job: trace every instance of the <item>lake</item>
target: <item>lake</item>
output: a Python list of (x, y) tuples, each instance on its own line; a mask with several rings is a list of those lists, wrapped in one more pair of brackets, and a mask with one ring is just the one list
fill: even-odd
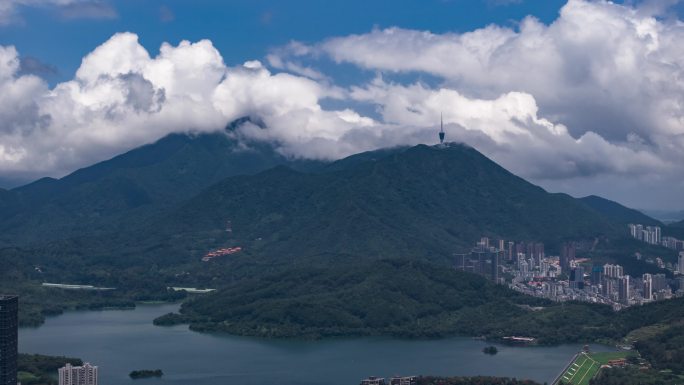
[[(147, 385), (160, 384), (219, 385), (234, 383), (245, 385), (355, 385), (369, 375), (383, 376), (400, 375), (491, 375), (533, 379), (541, 383), (551, 382), (573, 355), (581, 349), (581, 345), (525, 348), (497, 345), (499, 352), (493, 356), (482, 354), (482, 348), (491, 344), (482, 341), (465, 338), (453, 338), (438, 340), (404, 340), (388, 338), (361, 338), (312, 341), (286, 340), (271, 340), (215, 334), (202, 334), (189, 331), (187, 326), (157, 327), (151, 321), (158, 316), (179, 309), (177, 304), (141, 305), (134, 310), (76, 311), (49, 318), (40, 328), (21, 328), (19, 346), (21, 352), (78, 357), (99, 366), (100, 385), (130, 385), (135, 381), (128, 378), (128, 372), (138, 369), (163, 369), (164, 378), (135, 380), (139, 384)], [(593, 351), (611, 350), (608, 346), (592, 346)]]

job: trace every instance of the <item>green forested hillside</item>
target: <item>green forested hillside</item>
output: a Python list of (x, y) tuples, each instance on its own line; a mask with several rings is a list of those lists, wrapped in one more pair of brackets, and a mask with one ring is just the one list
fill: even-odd
[(280, 167), (255, 175), (229, 178), (213, 186), (187, 202), (177, 211), (155, 225), (159, 233), (174, 234), (176, 244), (192, 238), (194, 243), (220, 239), (227, 220), (232, 222), (232, 242), (248, 247), (253, 253), (272, 256), (278, 260), (297, 257), (309, 257), (326, 254), (360, 256), (365, 258), (404, 257), (440, 259), (449, 258), (453, 252), (468, 247), (481, 236), (545, 241), (551, 245), (567, 239), (586, 239), (619, 231), (613, 223), (594, 210), (564, 194), (551, 194), (510, 173), (471, 148), (460, 145), (445, 147), (418, 146), (390, 153), (383, 157), (346, 166), (334, 171), (319, 173), (303, 173)]
[(546, 304), (546, 301), (522, 296), (502, 286), (495, 285), (478, 276), (448, 269), (422, 262), (393, 259), (346, 266), (335, 265), (328, 267), (313, 268), (303, 267), (261, 277), (255, 277), (212, 294), (198, 298), (183, 305), (183, 317), (170, 316), (159, 319), (158, 324), (178, 320), (191, 322), (194, 329), (201, 330), (224, 331), (234, 334), (283, 337), (302, 336), (310, 337), (389, 334), (407, 337), (424, 336), (436, 337), (446, 335), (480, 333), (484, 318), (493, 317), (510, 318), (523, 315), (525, 311), (516, 304)]
[(430, 263), (393, 259), (346, 266), (334, 265), (327, 268), (302, 267), (258, 276), (232, 284), (214, 293), (186, 302), (181, 309), (181, 314), (170, 314), (155, 320), (159, 324), (189, 323), (195, 331), (222, 331), (235, 334), (274, 337), (313, 337), (351, 335), (388, 335), (408, 337), (433, 337), (453, 335), (481, 336), (496, 340), (510, 335), (534, 337), (541, 344), (600, 341), (619, 341), (635, 330), (648, 326), (678, 322), (684, 317), (684, 298), (659, 302), (615, 312), (609, 306), (584, 303), (555, 303), (518, 294), (505, 287), (495, 285), (481, 277), (448, 269)]
[(646, 358), (655, 369), (663, 370), (668, 369), (680, 375), (684, 375), (684, 317), (680, 317), (671, 324), (665, 324), (659, 331), (640, 340), (636, 341), (635, 346), (644, 358)]
[(663, 229), (663, 234), (667, 236), (670, 236), (675, 237), (680, 239), (684, 239), (684, 221), (680, 221), (680, 222), (673, 223), (667, 226)]
[(318, 162), (287, 159), (276, 152), (269, 145), (253, 144), (245, 145), (227, 131), (222, 133), (202, 134), (172, 134), (152, 144), (141, 147), (111, 159), (77, 171), (61, 179), (44, 178), (30, 184), (10, 190), (0, 190), (0, 245), (14, 245), (48, 241), (69, 237), (111, 233), (172, 207), (184, 200), (190, 198), (205, 188), (229, 176), (259, 172), (280, 164), (287, 164), (292, 167), (306, 169), (320, 166)]
[(579, 199), (581, 202), (596, 210), (614, 222), (626, 225), (632, 223), (638, 224), (664, 226), (661, 222), (637, 210), (626, 207), (618, 203), (595, 195), (592, 195)]
[[(114, 231), (91, 232), (28, 247), (0, 249), (0, 261), (5, 261), (5, 286), (45, 282), (66, 282), (118, 288), (120, 296), (107, 301), (168, 298), (166, 286), (201, 286), (240, 292), (258, 279), (275, 274), (296, 274), (303, 267), (314, 269), (321, 274), (330, 271), (338, 274), (352, 268), (360, 278), (368, 277), (373, 282), (393, 279), (387, 268), (376, 272), (367, 264), (386, 259), (430, 261), (443, 269), (451, 266), (452, 253), (468, 249), (481, 236), (510, 239), (544, 241), (550, 247), (564, 240), (591, 239), (620, 233), (621, 227), (584, 204), (564, 194), (550, 194), (503, 169), (470, 147), (454, 144), (448, 146), (399, 148), (358, 155), (310, 172), (298, 171), (281, 166), (253, 175), (227, 177), (186, 201), (137, 216), (122, 208), (122, 222), (111, 221), (112, 216), (103, 215), (89, 224), (96, 230), (100, 219), (117, 224)], [(343, 289), (336, 286), (335, 291), (322, 295), (318, 300), (338, 296), (337, 289), (357, 292), (347, 311), (363, 307), (362, 297), (374, 295), (357, 285)], [(213, 248), (240, 245), (242, 252), (210, 262), (200, 262), (201, 257)], [(43, 290), (32, 290), (32, 314), (24, 318), (40, 320)], [(411, 303), (409, 293), (396, 292), (385, 303)], [(283, 301), (296, 300), (297, 293), (283, 290)], [(424, 309), (418, 306), (409, 318), (421, 320)], [(115, 179), (101, 177), (95, 185), (101, 187)], [(425, 287), (433, 287), (428, 276), (419, 274)], [(189, 162), (198, 161), (173, 155), (171, 165), (183, 159)], [(88, 178), (82, 174), (76, 184), (80, 190)], [(26, 231), (36, 231), (50, 225), (48, 221)], [(86, 193), (84, 205), (98, 198)], [(174, 171), (167, 169), (164, 179), (173, 179)], [(444, 326), (441, 320), (422, 331)], [(106, 303), (82, 299), (89, 304)], [(502, 306), (505, 311), (517, 310), (509, 306)], [(158, 161), (152, 167), (165, 168)], [(468, 317), (480, 317), (476, 311)], [(79, 211), (69, 209), (70, 216)], [(131, 164), (145, 163), (138, 159)]]
[(76, 358), (50, 356), (35, 354), (19, 354), (18, 359), (18, 378), (22, 384), (29, 385), (57, 385), (59, 382), (56, 376), (57, 371), (67, 363), (77, 366), (83, 365), (83, 360)]

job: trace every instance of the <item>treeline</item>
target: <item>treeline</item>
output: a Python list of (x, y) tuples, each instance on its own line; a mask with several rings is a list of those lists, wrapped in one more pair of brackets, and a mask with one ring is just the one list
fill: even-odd
[(35, 354), (19, 354), (18, 361), (19, 381), (24, 385), (56, 385), (58, 382), (56, 378), (58, 369), (68, 363), (75, 366), (79, 366), (83, 364), (82, 359), (57, 356), (50, 356)]
[(629, 367), (625, 368), (603, 368), (596, 377), (590, 380), (589, 385), (681, 385), (684, 381), (683, 377), (670, 372), (655, 370), (643, 370), (637, 367)]
[(485, 376), (469, 377), (438, 377), (427, 376), (423, 377), (418, 377), (417, 381), (417, 385), (539, 385), (535, 382), (530, 380), (519, 380), (514, 378), (500, 377), (489, 377)]
[[(648, 360), (652, 367), (659, 370), (670, 370), (677, 374), (684, 375), (684, 320), (642, 340), (636, 341), (635, 346), (644, 358)], [(680, 382), (684, 382), (684, 379), (680, 378)]]
[[(81, 263), (81, 259), (76, 256), (61, 256), (58, 260), (60, 267), (47, 267), (32, 260), (34, 256), (22, 251), (11, 249), (0, 250), (0, 263), (3, 267), (0, 277), (0, 293), (19, 293), (19, 325), (33, 327), (41, 325), (46, 317), (60, 314), (66, 310), (96, 310), (108, 308), (133, 308), (136, 301), (176, 301), (184, 298), (188, 293), (167, 290), (169, 273), (161, 272), (154, 266), (144, 269), (136, 267), (110, 272), (103, 268), (91, 268)], [(91, 284), (97, 286), (115, 287), (116, 290), (99, 291), (95, 290), (72, 290), (41, 286), (43, 282), (82, 284)], [(69, 272), (63, 272), (64, 268)]]
[(161, 377), (163, 376), (163, 372), (161, 369), (157, 369), (153, 370), (146, 369), (144, 370), (137, 370), (131, 371), (128, 376), (132, 379), (139, 379), (157, 377)]

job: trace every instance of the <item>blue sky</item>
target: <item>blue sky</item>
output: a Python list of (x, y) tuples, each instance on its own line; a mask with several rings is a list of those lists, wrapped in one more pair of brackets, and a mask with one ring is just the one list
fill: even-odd
[(192, 41), (209, 38), (222, 54), (228, 65), (240, 64), (246, 60), (261, 59), (273, 48), (283, 45), (292, 40), (315, 42), (329, 37), (367, 32), (374, 28), (398, 27), (438, 32), (464, 32), (491, 24), (513, 25), (526, 16), (532, 15), (547, 23), (555, 19), (564, 1), (550, 0), (505, 1), (501, 0), (298, 0), (291, 1), (239, 0), (220, 1), (213, 0), (180, 0), (159, 2), (155, 1), (125, 0), (108, 3), (116, 13), (116, 17), (91, 15), (73, 18), (65, 17), (54, 6), (32, 7), (18, 6), (18, 14), (24, 20), (0, 28), (0, 43), (15, 45), (22, 55), (31, 56), (56, 69), (59, 74), (50, 78), (51, 82), (71, 78), (80, 64), (81, 58), (116, 32), (129, 31), (139, 34), (141, 43), (152, 53), (157, 52), (162, 42), (175, 44), (184, 39)]
[[(266, 123), (266, 131), (246, 124), (237, 131), (247, 139), (270, 142), (285, 156), (332, 159), (382, 147), (435, 142), (439, 116), (443, 115), (448, 139), (469, 144), (511, 171), (547, 189), (579, 196), (598, 194), (638, 208), (684, 209), (684, 21), (684, 0), (375, 0), (219, 1), (197, 0), (3, 0), (0, 4), (0, 187), (11, 187), (45, 176), (59, 177), (175, 132), (215, 132), (237, 118), (251, 115)], [(651, 199), (642, 199), (646, 188)]]

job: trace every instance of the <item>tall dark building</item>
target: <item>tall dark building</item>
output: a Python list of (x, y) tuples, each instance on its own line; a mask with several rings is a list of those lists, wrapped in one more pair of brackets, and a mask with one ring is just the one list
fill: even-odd
[(516, 244), (516, 248), (515, 252), (516, 254), (514, 260), (516, 260), (518, 255), (522, 253), (523, 254), (525, 254), (526, 250), (526, 246), (524, 242), (521, 242)]
[(0, 295), (0, 385), (17, 385), (17, 368), (18, 346), (18, 296)]
[(570, 267), (570, 261), (575, 260), (575, 245), (572, 243), (567, 243), (562, 246), (560, 258), (560, 266), (563, 273), (569, 273)]
[(498, 283), (499, 271), (499, 253), (497, 252), (491, 252), (490, 250), (491, 271), (491, 280), (495, 282), (496, 283)]
[(603, 273), (603, 267), (599, 265), (594, 265), (592, 268), (591, 275), (590, 280), (591, 278), (591, 284), (595, 286), (597, 286), (602, 283)]
[(579, 266), (571, 270), (569, 277), (569, 284), (571, 288), (576, 289), (580, 289), (580, 290), (584, 288), (584, 271), (583, 267)]

